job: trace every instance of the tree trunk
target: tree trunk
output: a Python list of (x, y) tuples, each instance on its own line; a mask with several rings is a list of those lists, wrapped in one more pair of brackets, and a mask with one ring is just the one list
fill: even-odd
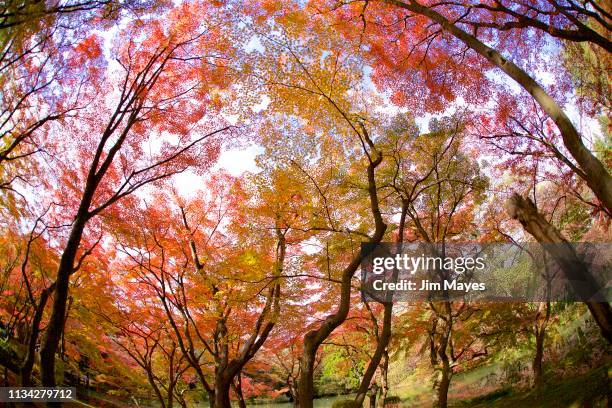
[[(543, 244), (556, 244), (554, 245), (544, 245), (545, 249), (555, 260), (560, 267), (566, 278), (573, 286), (578, 295), (584, 294), (584, 298), (595, 293), (596, 284), (588, 268), (579, 258), (574, 249), (555, 227), (550, 224), (538, 211), (533, 202), (528, 198), (524, 198), (515, 193), (507, 202), (507, 210), (509, 215), (520, 222), (526, 231), (532, 235), (537, 241)], [(585, 301), (595, 321), (600, 328), (603, 336), (608, 342), (612, 344), (612, 310), (609, 303), (603, 302)]]
[[(167, 403), (166, 408), (173, 408), (174, 402), (174, 386), (170, 385), (168, 388)], [(172, 381), (172, 379), (169, 380)]]
[[(449, 301), (444, 301), (442, 302), (445, 312), (446, 319), (443, 320), (443, 330), (439, 338), (439, 342), (437, 346), (437, 359), (440, 363), (441, 377), (439, 382), (437, 385), (437, 399), (436, 408), (447, 408), (448, 402), (448, 392), (452, 375), (452, 370), (449, 357), (449, 348), (452, 351), (451, 339), (453, 326), (453, 317), (451, 302)], [(437, 320), (434, 320), (433, 324), (437, 326)]]
[(21, 387), (28, 387), (32, 386), (31, 375), (35, 360), (36, 350), (36, 346), (40, 332), (40, 325), (48, 298), (50, 294), (55, 288), (55, 284), (53, 284), (42, 291), (31, 325), (30, 334), (28, 340), (28, 347), (26, 356), (22, 366), (20, 375)]
[(163, 408), (167, 408), (166, 406), (166, 402), (160, 390), (155, 381), (155, 378), (150, 368), (146, 369), (147, 373), (147, 378), (151, 387), (152, 387), (157, 398), (160, 403), (160, 407)]
[(542, 373), (542, 365), (544, 346), (545, 331), (543, 327), (542, 329), (536, 329), (535, 335), (536, 343), (536, 350), (533, 362), (534, 382), (535, 387), (538, 388), (542, 385), (543, 380)]
[(217, 376), (215, 383), (215, 399), (214, 408), (231, 408), (230, 391), (231, 384), (231, 380), (229, 380), (223, 376)]
[(82, 203), (77, 216), (73, 224), (69, 238), (61, 257), (56, 279), (56, 286), (54, 294), (54, 301), (51, 315), (42, 344), (40, 352), (41, 364), (41, 379), (43, 387), (52, 387), (56, 386), (55, 373), (55, 357), (62, 334), (66, 313), (66, 308), (68, 297), (68, 292), (70, 277), (74, 268), (75, 260), (87, 219), (85, 214), (89, 206), (88, 202)]
[[(304, 345), (300, 363), (301, 371), (298, 386), (299, 404), (300, 408), (313, 408), (314, 388), (314, 362), (319, 347), (330, 334), (345, 321), (350, 308), (351, 282), (354, 274), (359, 267), (364, 254), (359, 253), (343, 271), (341, 283), (340, 301), (335, 313), (328, 315), (319, 327), (306, 333), (304, 337)], [(365, 126), (361, 124), (364, 138), (370, 147), (374, 155), (374, 159), (370, 161), (367, 169), (368, 183), (368, 190), (370, 201), (370, 208), (375, 224), (375, 230), (369, 242), (374, 245), (381, 242), (387, 227), (383, 220), (380, 210), (375, 177), (375, 169), (382, 161), (382, 155), (375, 148), (367, 133)]]
[(438, 385), (437, 396), (437, 408), (448, 408), (448, 392), (451, 380), (451, 376), (450, 367), (447, 360), (443, 361), (442, 376)]
[(369, 408), (375, 408), (376, 406), (376, 399), (378, 391), (378, 388), (375, 383), (374, 386), (370, 389), (369, 394)]
[(583, 143), (581, 136), (563, 110), (532, 77), (519, 67), (505, 58), (497, 51), (482, 43), (479, 39), (464, 31), (432, 8), (420, 5), (413, 0), (406, 2), (395, 0), (384, 0), (385, 2), (425, 16), (439, 24), (442, 28), (503, 71), (531, 95), (543, 110), (556, 124), (561, 134), (565, 146), (582, 170), (576, 174), (584, 179), (587, 184), (607, 210), (608, 214), (612, 214), (612, 178), (604, 166)]
[(314, 337), (311, 332), (306, 334), (304, 341), (304, 349), (301, 357), (300, 374), (298, 385), (298, 406), (301, 408), (313, 408), (314, 388), (313, 380), (314, 376), (314, 366), (317, 347), (314, 343)]
[[(533, 362), (534, 382), (535, 388), (539, 388), (543, 382), (543, 364), (544, 344), (546, 333), (546, 329), (551, 313), (551, 304), (549, 300), (545, 304), (540, 302), (538, 309), (534, 326), (534, 330), (536, 342), (536, 348)], [(545, 306), (544, 317), (540, 319), (542, 312), (542, 307)]]
[[(387, 291), (385, 299), (383, 321), (383, 326), (380, 336), (377, 336), (377, 347), (372, 357), (364, 374), (355, 398), (355, 402), (362, 406), (366, 393), (370, 386), (371, 381), (379, 365), (383, 355), (386, 351), (389, 342), (391, 337), (391, 326), (393, 306), (393, 291)], [(409, 202), (403, 199), (402, 206), (402, 210), (399, 225), (397, 242), (400, 249), (403, 242), (404, 228)], [(391, 282), (397, 282), (398, 276), (398, 271), (396, 267), (393, 272)], [(378, 323), (374, 322), (375, 326)], [(374, 405), (369, 406), (374, 407)]]
[(388, 369), (389, 359), (388, 350), (385, 350), (383, 354), (382, 360), (380, 366), (381, 391), (380, 396), (378, 402), (378, 407), (383, 408), (386, 400), (389, 389), (388, 380)]
[(287, 377), (286, 381), (292, 401), (291, 401), (293, 406), (295, 407), (299, 407), (299, 396), (297, 386), (297, 382), (293, 376), (292, 377), (292, 373), (290, 373)]
[(234, 390), (238, 398), (239, 408), (247, 408), (244, 398), (242, 390), (241, 375), (242, 374), (238, 373), (235, 378), (235, 382), (232, 382), (232, 386), (234, 387)]
[(391, 319), (393, 303), (386, 303), (384, 307), (383, 328), (379, 341), (377, 343), (377, 347), (370, 361), (362, 379), (355, 398), (355, 402), (362, 405), (374, 374), (379, 365), (390, 339), (391, 331)]
[(211, 408), (215, 408), (215, 393), (214, 389), (212, 389), (207, 391), (208, 397), (209, 407)]

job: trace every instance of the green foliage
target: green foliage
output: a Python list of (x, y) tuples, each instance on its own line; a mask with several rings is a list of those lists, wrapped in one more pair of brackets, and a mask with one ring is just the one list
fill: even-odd
[(610, 61), (605, 51), (588, 43), (567, 43), (564, 52), (565, 65), (569, 72), (576, 88), (576, 93), (580, 96), (581, 102), (586, 103), (586, 107), (594, 113), (600, 112), (604, 113), (609, 110), (612, 105), (610, 98), (610, 82), (609, 77), (610, 65)]
[(469, 400), (469, 404), (490, 404), (500, 399), (511, 395), (511, 390), (506, 388), (497, 390), (488, 394), (477, 397)]
[(391, 396), (386, 398), (385, 397), (384, 406), (386, 406), (400, 404), (401, 402), (401, 401), (400, 397), (396, 396)]
[(359, 404), (353, 400), (338, 400), (340, 401), (335, 401), (332, 406), (332, 408), (360, 408)]
[(546, 408), (576, 406), (585, 406), (602, 407), (606, 407), (607, 394), (609, 390), (609, 383), (607, 371), (607, 367), (602, 367), (585, 374), (561, 380), (556, 379), (549, 382), (542, 390), (513, 390), (503, 389), (462, 402), (461, 406), (476, 408), (511, 408), (529, 406)]
[(21, 360), (18, 354), (12, 346), (9, 340), (0, 337), (0, 361), (12, 362), (14, 364), (18, 365)]
[(322, 364), (321, 383), (334, 383), (348, 390), (356, 389), (359, 385), (365, 367), (366, 361), (360, 359), (355, 361), (349, 356), (344, 348), (338, 348), (334, 347), (331, 351), (327, 353), (323, 359)]

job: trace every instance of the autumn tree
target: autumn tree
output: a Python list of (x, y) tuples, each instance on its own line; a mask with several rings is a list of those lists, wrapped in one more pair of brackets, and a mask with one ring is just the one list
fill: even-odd
[[(99, 50), (92, 46), (92, 30), (107, 28), (125, 17), (134, 18), (153, 4), (136, 1), (119, 2), (115, 1), (4, 1), (0, 8), (0, 83), (4, 89), (0, 111), (0, 188), (12, 189), (15, 181), (23, 182), (30, 179), (32, 174), (27, 169), (35, 164), (36, 160), (25, 160), (38, 153), (48, 153), (49, 146), (43, 135), (50, 124), (69, 117), (87, 105), (89, 100), (81, 91), (88, 81), (94, 81), (95, 73), (103, 64)], [(162, 9), (160, 4), (156, 8)]]
[[(308, 23), (292, 14), (278, 21), (268, 20), (261, 23), (276, 26), (288, 35), (278, 37), (264, 35), (269, 28), (256, 27), (255, 31), (269, 52), (269, 59), (253, 73), (269, 90), (272, 100), (271, 109), (296, 116), (299, 125), (294, 128), (317, 138), (313, 147), (328, 150), (337, 163), (327, 163), (324, 155), (319, 161), (313, 155), (307, 163), (304, 151), (298, 155), (287, 148), (298, 147), (302, 141), (282, 149), (276, 156), (294, 165), (294, 171), (314, 192), (320, 207), (308, 230), (320, 232), (319, 240), (343, 239), (350, 246), (351, 235), (375, 244), (383, 239), (386, 225), (380, 212), (375, 172), (383, 158), (371, 133), (375, 127), (375, 122), (370, 124), (366, 104), (359, 106), (360, 76), (359, 59), (352, 56), (346, 45), (316, 20)], [(361, 261), (361, 255), (357, 255), (334, 262), (333, 273), (339, 283), (340, 295), (339, 302), (332, 306), (336, 310), (311, 327), (304, 337), (298, 392), (300, 407), (311, 407), (314, 394), (313, 373), (318, 349), (336, 328), (344, 322), (349, 312), (351, 295), (351, 281)], [(336, 190), (346, 199), (354, 194), (346, 190), (347, 183), (357, 184), (361, 200), (359, 210), (360, 218), (358, 230), (341, 224), (341, 201), (332, 200), (332, 191)], [(347, 163), (340, 161), (347, 152), (360, 158)], [(330, 165), (347, 168), (346, 176), (335, 171)], [(325, 270), (320, 270), (321, 275), (326, 276)]]
[(20, 383), (24, 386), (32, 386), (31, 376), (34, 365), (46, 304), (56, 284), (48, 278), (57, 266), (57, 253), (48, 242), (48, 226), (44, 225), (42, 217), (38, 217), (34, 222), (30, 232), (24, 236), (15, 231), (16, 226), (8, 227), (4, 232), (4, 236), (12, 238), (13, 244), (4, 246), (7, 258), (2, 286), (5, 296), (5, 301), (1, 308), (8, 313), (5, 320), (5, 329), (9, 334), (8, 339), (15, 339), (17, 343), (24, 345), (26, 349), (24, 356), (12, 356), (3, 354), (2, 360), (3, 364), (20, 377)]
[[(250, 200), (238, 180), (219, 174), (213, 178), (204, 194), (210, 194), (208, 199), (187, 200), (176, 196), (174, 204), (166, 197), (158, 194), (155, 207), (151, 207), (128, 223), (120, 220), (117, 237), (121, 252), (128, 258), (124, 266), (127, 272), (125, 280), (134, 280), (139, 289), (148, 292), (167, 319), (182, 354), (195, 372), (200, 382), (208, 394), (211, 407), (230, 406), (230, 389), (234, 388), (239, 397), (241, 392), (241, 371), (265, 343), (280, 316), (282, 282), (288, 271), (284, 263), (289, 245), (294, 245), (301, 234), (292, 233), (293, 224), (299, 217), (299, 203), (291, 188), (272, 175), (272, 188), (258, 183), (253, 185)], [(134, 236), (134, 228), (140, 232)]]
[[(102, 316), (115, 330), (110, 334), (111, 340), (128, 354), (146, 374), (147, 380), (162, 408), (172, 408), (177, 401), (183, 408), (187, 406), (180, 383), (183, 376), (190, 367), (180, 349), (169, 328), (163, 323), (163, 310), (151, 308), (137, 310), (133, 304), (130, 308), (118, 309), (112, 314), (107, 313)], [(147, 299), (143, 297), (144, 305), (148, 304)]]
[[(43, 384), (50, 386), (54, 384), (54, 360), (63, 327), (70, 277), (74, 270), (84, 232), (91, 220), (125, 197), (148, 184), (181, 172), (197, 163), (203, 168), (209, 166), (216, 155), (218, 143), (201, 144), (226, 130), (228, 126), (217, 124), (210, 118), (210, 91), (220, 66), (208, 64), (209, 59), (218, 57), (208, 53), (217, 47), (220, 33), (208, 26), (195, 22), (194, 15), (201, 15), (209, 10), (206, 5), (188, 4), (172, 12), (166, 17), (175, 24), (167, 28), (158, 20), (151, 21), (145, 26), (149, 36), (142, 40), (142, 25), (136, 20), (123, 33), (130, 39), (115, 52), (122, 75), (116, 83), (101, 83), (101, 89), (94, 87), (89, 91), (109, 95), (114, 106), (109, 107), (104, 97), (98, 97), (88, 110), (68, 125), (68, 129), (79, 135), (65, 152), (69, 154), (78, 154), (80, 165), (64, 167), (63, 182), (63, 193), (69, 197), (75, 212), (67, 216), (71, 224), (58, 267), (52, 312), (40, 351)], [(149, 149), (147, 140), (153, 133), (174, 135), (175, 140), (164, 140), (156, 149)], [(99, 47), (94, 38), (88, 46)], [(203, 78), (213, 82), (204, 84)]]
[[(459, 239), (473, 240), (478, 234), (473, 225), (475, 219), (474, 208), (484, 197), (488, 182), (480, 173), (479, 165), (470, 158), (464, 127), (459, 116), (430, 121), (430, 133), (415, 136), (408, 123), (403, 126), (406, 130), (391, 136), (390, 144), (393, 148), (395, 162), (391, 168), (390, 187), (397, 193), (409, 221), (409, 227), (417, 237), (423, 241), (443, 246)], [(427, 332), (431, 363), (438, 373), (434, 381), (437, 392), (436, 405), (442, 407), (447, 407), (448, 391), (453, 374), (460, 365), (490, 355), (490, 349), (504, 332), (503, 328), (496, 326), (500, 314), (508, 309), (507, 305), (482, 305), (461, 301), (444, 300), (439, 302), (430, 302), (411, 308), (410, 317), (404, 317), (415, 326), (407, 329), (414, 334), (407, 337), (415, 339)], [(418, 320), (427, 326), (426, 330), (419, 326)]]
[[(478, 6), (455, 4), (422, 4), (416, 1), (383, 1), (375, 3), (335, 2), (326, 9), (338, 10), (340, 16), (361, 22), (362, 30), (358, 33), (345, 29), (350, 37), (369, 38), (375, 58), (380, 62), (380, 83), (397, 89), (399, 85), (393, 85), (391, 79), (405, 78), (400, 88), (415, 83), (409, 75), (426, 80), (416, 83), (415, 88), (437, 103), (441, 100), (452, 101), (460, 94), (469, 103), (474, 103), (478, 91), (486, 85), (496, 88), (482, 75), (491, 67), (498, 68), (519, 85), (555, 125), (563, 142), (563, 147), (573, 160), (560, 153), (561, 149), (549, 137), (539, 138), (536, 132), (513, 132), (511, 136), (523, 136), (536, 140), (567, 165), (573, 173), (584, 180), (609, 215), (612, 207), (612, 180), (604, 163), (585, 145), (583, 137), (562, 108), (563, 94), (540, 85), (528, 72), (529, 64), (515, 63), (502, 55), (510, 45), (509, 38), (520, 38), (528, 43), (531, 30), (550, 29), (554, 36), (565, 40), (591, 43), (606, 47), (605, 38), (597, 30), (609, 31), (606, 21), (609, 15), (603, 7), (592, 9), (587, 5), (564, 6), (559, 2), (542, 2), (532, 6), (524, 6), (518, 2), (511, 5), (482, 4)], [(413, 101), (403, 89), (396, 93), (398, 102)], [(462, 78), (457, 75), (466, 64), (475, 69)], [(513, 103), (505, 103), (500, 111), (505, 119)], [(395, 35), (395, 45), (388, 47), (382, 46), (390, 35)], [(598, 321), (607, 320), (608, 312), (601, 311), (594, 315)], [(544, 26), (540, 19), (545, 15), (556, 16)], [(557, 29), (567, 24), (571, 27), (562, 34)], [(502, 16), (500, 24), (489, 15)], [(466, 94), (465, 89), (472, 89), (472, 95)], [(588, 27), (591, 19), (595, 20), (594, 26)], [(569, 83), (567, 76), (559, 79)], [(602, 305), (602, 309), (609, 309), (609, 305)], [(533, 46), (537, 46), (542, 42), (537, 40)], [(518, 26), (513, 19), (521, 21)], [(486, 60), (490, 65), (481, 65)], [(434, 109), (442, 106), (434, 104)], [(504, 19), (511, 20), (507, 25)]]
[[(316, 2), (314, 7), (340, 10), (339, 18), (360, 23), (359, 32), (347, 31), (352, 38), (358, 36), (372, 43), (372, 49), (380, 62), (381, 74), (389, 76), (391, 71), (400, 71), (400, 76), (415, 75), (425, 80), (416, 84), (417, 88), (425, 89), (436, 100), (453, 100), (459, 83), (476, 82), (467, 86), (473, 89), (480, 89), (490, 83), (483, 75), (487, 67), (496, 67), (512, 79), (529, 94), (556, 125), (561, 135), (564, 145), (581, 170), (580, 175), (609, 212), (612, 207), (612, 181), (606, 168), (584, 143), (582, 136), (570, 120), (559, 102), (523, 68), (502, 55), (512, 43), (509, 38), (528, 41), (527, 36), (530, 29), (550, 33), (554, 36), (570, 41), (591, 41), (606, 46), (606, 38), (585, 24), (587, 19), (595, 18), (600, 25), (610, 17), (607, 11), (600, 7), (593, 9), (587, 4), (568, 6), (559, 2), (540, 2), (530, 7), (518, 2), (511, 2), (507, 5), (481, 3), (476, 5), (459, 3), (422, 4), (417, 1), (393, 1), (374, 2), (333, 2), (321, 5)], [(468, 61), (473, 70), (462, 78), (458, 74)], [(397, 39), (391, 47), (383, 46), (389, 37)], [(475, 94), (461, 93), (468, 100), (473, 100)], [(546, 23), (541, 22), (545, 16), (555, 16)], [(562, 32), (557, 30), (567, 24), (571, 27)], [(486, 45), (491, 40), (499, 47)], [(483, 65), (481, 61), (487, 61), (490, 65)], [(389, 84), (388, 78), (380, 81)], [(609, 29), (605, 22), (604, 29)]]

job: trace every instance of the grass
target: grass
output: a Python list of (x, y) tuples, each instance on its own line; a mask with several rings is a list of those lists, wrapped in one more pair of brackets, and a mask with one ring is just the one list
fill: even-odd
[(456, 401), (451, 405), (455, 407), (494, 408), (514, 408), (521, 407), (548, 408), (581, 407), (585, 406), (596, 407), (607, 407), (607, 400), (610, 395), (610, 367), (601, 367), (583, 375), (571, 378), (551, 380), (539, 390), (522, 390), (500, 389), (485, 395), (461, 401)]
[[(592, 408), (607, 407), (608, 396), (612, 397), (610, 382), (612, 375), (612, 366), (602, 366), (580, 375), (576, 374), (564, 378), (550, 377), (540, 390), (500, 387), (502, 368), (501, 362), (494, 362), (454, 375), (449, 392), (449, 406), (456, 408), (474, 407), (479, 408), (519, 408), (523, 407), (536, 408), (570, 408), (587, 407)], [(390, 394), (401, 398), (401, 407), (431, 407), (434, 400), (434, 393), (431, 382), (432, 371), (424, 368), (413, 369), (397, 364), (392, 370), (399, 382), (392, 386)]]

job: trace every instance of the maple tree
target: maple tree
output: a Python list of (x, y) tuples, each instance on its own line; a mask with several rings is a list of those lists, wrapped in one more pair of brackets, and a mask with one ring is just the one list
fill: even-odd
[[(564, 379), (557, 366), (579, 374), (610, 363), (605, 353), (612, 333), (610, 303), (589, 301), (561, 307), (550, 300), (532, 303), (480, 303), (457, 300), (398, 303), (391, 292), (378, 301), (361, 299), (362, 280), (355, 276), (368, 252), (382, 242), (445, 244), (472, 242), (521, 246), (523, 241), (561, 244), (532, 259), (535, 264), (558, 265), (569, 280), (598, 284), (573, 242), (608, 242), (612, 199), (609, 123), (610, 8), (607, 3), (587, 0), (504, 1), (354, 0), (275, 1), (10, 0), (0, 5), (0, 360), (6, 385), (77, 386), (77, 398), (92, 404), (231, 407), (272, 400), (287, 401), (304, 408), (315, 406), (314, 399), (329, 393), (354, 395), (339, 405), (383, 407), (413, 385), (433, 385), (435, 393), (425, 390), (412, 402), (447, 407), (465, 378), (486, 365), (499, 382), (508, 380), (507, 365), (530, 364), (527, 384), (538, 387), (537, 397), (545, 398), (550, 382)], [(586, 387), (572, 387), (583, 401), (602, 397)], [(254, 156), (252, 166), (232, 150)]]
[[(307, 129), (322, 125), (324, 130), (331, 125), (334, 133), (338, 133), (342, 138), (335, 143), (346, 143), (348, 149), (362, 156), (361, 173), (366, 179), (364, 189), (367, 194), (368, 215), (374, 222), (374, 231), (355, 231), (370, 242), (377, 243), (381, 241), (387, 228), (380, 212), (375, 172), (383, 159), (368, 130), (369, 124), (365, 118), (358, 113), (351, 112), (350, 91), (345, 82), (341, 80), (342, 76), (348, 76), (346, 82), (351, 85), (351, 65), (350, 54), (344, 54), (338, 38), (331, 38), (335, 41), (330, 44), (328, 38), (316, 37), (312, 40), (325, 40), (325, 48), (315, 50), (318, 54), (312, 56), (307, 53), (313, 48), (303, 48), (285, 38), (268, 38), (270, 46), (280, 53), (280, 65), (276, 67), (276, 73), (270, 78), (264, 79), (272, 90), (274, 96), (292, 92), (296, 97), (283, 100), (283, 108), (297, 113), (293, 104), (317, 104), (315, 109), (304, 109), (299, 113), (306, 114)], [(319, 348), (332, 332), (344, 322), (349, 312), (351, 295), (351, 281), (362, 259), (362, 254), (352, 257), (340, 273), (340, 300), (334, 312), (328, 315), (322, 323), (314, 327), (304, 335), (303, 350), (300, 362), (300, 375), (298, 389), (299, 407), (312, 407), (314, 388), (313, 380), (315, 359)], [(323, 190), (314, 176), (300, 163), (293, 159), (294, 164), (304, 173), (316, 189), (323, 206), (325, 216), (309, 229), (342, 233), (329, 208), (328, 193), (324, 187)], [(289, 19), (284, 26), (293, 36), (296, 32), (306, 36), (305, 28)], [(333, 118), (337, 118), (337, 123), (327, 124), (327, 117), (315, 116), (322, 107)], [(324, 57), (324, 64), (332, 64), (336, 68), (330, 73), (325, 66), (321, 67), (317, 62)], [(290, 106), (286, 101), (294, 99), (296, 100)], [(320, 55), (323, 51), (332, 55)], [(317, 123), (321, 118), (323, 123)], [(288, 82), (285, 78), (292, 78)]]
[(11, 1), (3, 2), (0, 8), (0, 82), (3, 88), (0, 116), (1, 130), (0, 164), (2, 168), (0, 187), (11, 190), (13, 182), (29, 178), (28, 166), (33, 166), (35, 161), (26, 159), (33, 155), (47, 151), (48, 146), (42, 134), (50, 124), (71, 116), (86, 105), (79, 89), (94, 77), (83, 74), (93, 72), (101, 61), (87, 49), (84, 42), (93, 30), (104, 28), (128, 14), (137, 15), (145, 9), (145, 5), (137, 1), (122, 2), (108, 1), (79, 1), (69, 2)]
[[(473, 207), (482, 197), (488, 181), (479, 174), (479, 169), (461, 150), (462, 126), (459, 118), (430, 122), (431, 135), (418, 135), (411, 149), (399, 151), (396, 155), (393, 183), (393, 187), (402, 201), (402, 220), (407, 216), (411, 219), (417, 236), (426, 242), (444, 244), (455, 239), (462, 234), (471, 233), (464, 225), (473, 221)], [(474, 340), (462, 342), (454, 331), (461, 330), (462, 325), (469, 325), (477, 312), (484, 308), (464, 302), (445, 301), (429, 302), (426, 308), (430, 310), (425, 314), (428, 326), (425, 332), (429, 334), (431, 364), (440, 369), (440, 376), (437, 382), (437, 406), (446, 408), (448, 391), (453, 372), (461, 360), (467, 356), (472, 359), (488, 354), (488, 337), (494, 334), (486, 332), (486, 326), (482, 320), (475, 324), (482, 330), (477, 337), (481, 344), (481, 350), (475, 350), (479, 346)], [(405, 151), (421, 155), (421, 160), (410, 161), (405, 155)], [(391, 141), (396, 146), (406, 143), (405, 138)], [(417, 306), (414, 313), (423, 313)], [(411, 164), (415, 162), (419, 164), (415, 168)], [(415, 316), (412, 322), (420, 320)]]
[[(54, 358), (61, 335), (66, 308), (70, 275), (75, 271), (75, 263), (85, 228), (90, 220), (118, 201), (145, 185), (182, 171), (204, 157), (198, 157), (194, 147), (207, 138), (228, 129), (227, 125), (208, 132), (196, 123), (205, 116), (207, 106), (200, 102), (197, 107), (182, 98), (192, 92), (204, 99), (209, 89), (198, 86), (203, 64), (193, 64), (192, 61), (202, 61), (204, 57), (199, 47), (205, 47), (213, 34), (207, 29), (203, 32), (165, 32), (157, 21), (148, 25), (151, 35), (146, 41), (139, 41), (134, 37), (118, 51), (118, 62), (125, 73), (117, 84), (119, 93), (115, 107), (105, 109), (104, 101), (98, 98), (92, 103), (95, 108), (84, 121), (72, 124), (82, 126), (83, 144), (93, 147), (93, 154), (83, 157), (82, 174), (66, 173), (71, 185), (83, 183), (73, 202), (76, 208), (68, 238), (59, 261), (52, 313), (40, 350), (42, 379), (45, 385), (54, 385)], [(146, 130), (150, 131), (169, 132), (178, 136), (178, 143), (164, 142), (157, 153), (146, 154), (143, 145), (149, 135)], [(184, 24), (191, 13), (200, 12), (199, 8), (190, 10), (186, 8), (170, 14), (168, 18), (178, 18), (177, 24)], [(101, 53), (95, 38), (90, 36), (83, 45), (91, 53)], [(161, 120), (160, 113), (174, 112), (175, 121)], [(193, 81), (176, 83), (178, 76), (194, 77)], [(99, 122), (100, 112), (108, 112), (108, 118)], [(127, 154), (140, 156), (140, 160), (127, 160)], [(125, 32), (138, 29), (140, 24), (136, 23)], [(206, 133), (192, 137), (195, 129)], [(213, 158), (216, 150), (208, 148), (208, 154)]]
[[(607, 11), (601, 8), (590, 10), (589, 6), (568, 6), (562, 2), (545, 2), (529, 7), (517, 2), (511, 5), (481, 3), (474, 5), (468, 3), (464, 5), (460, 2), (431, 4), (414, 1), (382, 1), (378, 2), (335, 2), (321, 5), (331, 10), (342, 8), (339, 18), (348, 21), (360, 21), (365, 39), (371, 38), (373, 51), (380, 56), (382, 75), (388, 76), (380, 80), (388, 84), (391, 71), (405, 71), (407, 66), (423, 73), (425, 79), (416, 86), (425, 86), (433, 97), (449, 101), (454, 99), (458, 83), (481, 91), (483, 85), (492, 85), (483, 75), (487, 68), (466, 50), (471, 50), (493, 66), (498, 68), (515, 81), (530, 95), (557, 126), (565, 146), (582, 171), (578, 173), (585, 181), (607, 210), (612, 208), (611, 188), (612, 182), (609, 172), (601, 162), (585, 145), (582, 137), (561, 106), (527, 71), (501, 54), (518, 38), (506, 30), (513, 28), (531, 28), (542, 30), (570, 41), (589, 41), (606, 46), (604, 37), (586, 25), (586, 18), (595, 18), (599, 24), (606, 21)], [(454, 75), (452, 83), (446, 79), (449, 75), (439, 70), (460, 70), (468, 61), (474, 65), (475, 71), (461, 79)], [(388, 36), (397, 36), (396, 46), (383, 47)], [(494, 39), (492, 31), (498, 36), (499, 48), (488, 46), (486, 42)], [(563, 34), (556, 30), (557, 26), (565, 27), (568, 22), (574, 27)], [(528, 29), (517, 33), (519, 41), (529, 41), (526, 37)], [(547, 24), (540, 22), (544, 15), (556, 17)], [(513, 27), (513, 17), (519, 20), (518, 27)], [(451, 35), (455, 42), (451, 41), (441, 33)]]
[[(155, 206), (119, 229), (120, 252), (128, 258), (126, 279), (135, 280), (140, 292), (144, 288), (148, 302), (154, 302), (164, 315), (186, 361), (196, 373), (199, 381), (208, 394), (211, 406), (230, 406), (230, 387), (240, 392), (241, 370), (254, 356), (268, 338), (280, 315), (282, 278), (286, 269), (284, 265), (288, 244), (295, 245), (295, 238), (292, 229), (296, 201), (290, 189), (254, 187), (253, 193), (273, 197), (274, 201), (268, 200), (255, 202), (255, 195), (251, 196), (252, 211), (259, 213), (247, 222), (241, 206), (247, 195), (239, 181), (221, 174), (211, 180), (208, 200), (185, 201), (179, 198), (173, 206), (162, 196), (157, 197)], [(271, 230), (271, 234), (253, 235), (253, 226), (260, 223), (262, 231)], [(247, 249), (242, 249), (245, 242), (252, 243)], [(142, 232), (134, 235), (139, 225)]]

